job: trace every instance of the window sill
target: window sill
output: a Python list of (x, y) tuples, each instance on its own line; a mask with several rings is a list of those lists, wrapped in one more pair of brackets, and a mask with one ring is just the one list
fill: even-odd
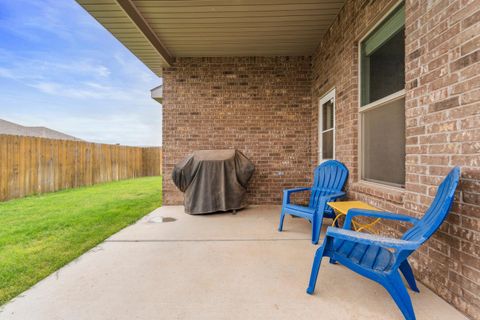
[(383, 199), (387, 201), (392, 202), (398, 204), (403, 204), (404, 197), (405, 193), (405, 189), (389, 186), (384, 185), (371, 182), (364, 181), (360, 181), (352, 184), (351, 191), (361, 193)]

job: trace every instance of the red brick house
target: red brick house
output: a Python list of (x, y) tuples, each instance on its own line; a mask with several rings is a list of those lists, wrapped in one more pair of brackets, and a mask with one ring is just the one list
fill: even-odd
[[(253, 204), (280, 204), (282, 189), (309, 184), (314, 166), (323, 160), (334, 158), (344, 162), (350, 170), (348, 185), (349, 197), (366, 201), (379, 208), (420, 216), (431, 201), (441, 177), (455, 164), (462, 168), (461, 189), (452, 213), (436, 235), (414, 255), (412, 263), (420, 280), (457, 308), (474, 319), (480, 318), (480, 0), (346, 0), (306, 0), (300, 4), (292, 0), (233, 1), (213, 0), (176, 2), (131, 0), (78, 0), (78, 2), (158, 75), (163, 78), (163, 140), (164, 204), (179, 204), (182, 198), (169, 178), (175, 163), (195, 149), (238, 148), (255, 163), (257, 169), (249, 190), (249, 201)], [(386, 225), (385, 231), (402, 231), (403, 226)]]

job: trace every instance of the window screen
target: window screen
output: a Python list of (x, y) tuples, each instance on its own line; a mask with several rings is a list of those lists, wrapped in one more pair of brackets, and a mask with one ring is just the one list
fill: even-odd
[(389, 103), (385, 106), (366, 111), (362, 113), (363, 123), (363, 180), (378, 182), (399, 186), (403, 186), (405, 177), (405, 112), (404, 107), (405, 103), (405, 99), (403, 98)]
[[(405, 47), (404, 8), (403, 3), (391, 13), (361, 44), (361, 79), (361, 138), (362, 179), (391, 185), (403, 187), (405, 182), (405, 98), (403, 92), (405, 85)], [(379, 100), (389, 96), (389, 101)]]

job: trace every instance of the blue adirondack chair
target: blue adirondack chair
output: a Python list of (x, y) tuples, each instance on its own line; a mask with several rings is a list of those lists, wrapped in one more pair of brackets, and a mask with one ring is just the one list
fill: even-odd
[[(345, 192), (342, 189), (347, 179), (348, 174), (348, 170), (343, 163), (335, 160), (328, 160), (317, 167), (314, 171), (314, 180), (312, 188), (303, 188), (287, 189), (283, 191), (283, 201), (278, 230), (282, 232), (284, 219), (286, 214), (297, 216), (306, 219), (312, 223), (312, 243), (317, 244), (319, 239), (322, 223), (324, 217), (331, 218), (335, 218), (335, 213), (326, 203), (345, 196)], [(308, 207), (290, 203), (290, 194), (304, 191), (310, 191), (310, 199)]]
[[(414, 291), (419, 292), (410, 266), (406, 258), (428, 239), (442, 224), (451, 208), (454, 198), (454, 193), (459, 181), (460, 169), (456, 166), (446, 177), (438, 188), (437, 193), (430, 207), (421, 219), (393, 213), (355, 209), (349, 209), (343, 229), (331, 227), (328, 228), (325, 239), (322, 245), (316, 252), (311, 273), (309, 286), (306, 292), (313, 295), (322, 257), (330, 257), (332, 263), (338, 262), (352, 270), (384, 286), (394, 300), (406, 319), (416, 319), (411, 301), (405, 286), (401, 278), (400, 272), (403, 274), (410, 288)], [(352, 218), (356, 216), (362, 216), (388, 219), (402, 221), (414, 224), (411, 228), (407, 230), (401, 239), (389, 238), (354, 231), (350, 230)]]

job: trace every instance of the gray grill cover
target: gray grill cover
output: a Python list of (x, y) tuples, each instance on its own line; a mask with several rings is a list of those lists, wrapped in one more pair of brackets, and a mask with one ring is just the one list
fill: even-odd
[(238, 150), (229, 149), (227, 150), (204, 150), (196, 151), (176, 165), (172, 174), (172, 178), (175, 184), (184, 194), (184, 200), (185, 212), (191, 214), (199, 214), (238, 209), (242, 208), (246, 206), (245, 198), (247, 185), (254, 171), (254, 165), (249, 159)]

